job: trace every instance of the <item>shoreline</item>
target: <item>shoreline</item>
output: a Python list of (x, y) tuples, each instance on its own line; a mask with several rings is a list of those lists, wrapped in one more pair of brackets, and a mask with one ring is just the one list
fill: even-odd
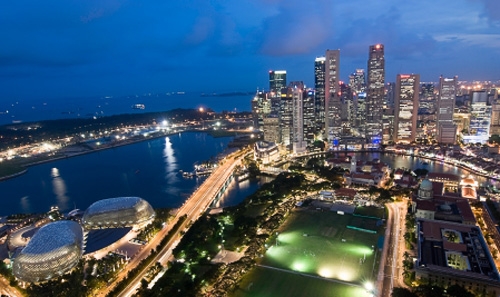
[[(5, 176), (0, 176), (0, 182), (20, 176), (28, 172), (29, 167), (47, 163), (56, 161), (80, 156), (114, 148), (120, 147), (151, 140), (172, 135), (179, 133), (190, 132), (194, 132), (205, 133), (215, 138), (222, 137), (234, 137), (234, 135), (221, 136), (217, 135), (213, 135), (210, 133), (211, 131), (195, 129), (185, 129), (187, 130), (178, 131), (164, 132), (156, 134), (151, 135), (143, 138), (139, 138), (129, 139), (100, 147), (91, 149), (87, 148), (77, 152), (63, 154), (37, 161), (30, 162), (25, 164), (21, 166), (24, 170)], [(82, 144), (75, 144), (68, 147), (81, 147)]]

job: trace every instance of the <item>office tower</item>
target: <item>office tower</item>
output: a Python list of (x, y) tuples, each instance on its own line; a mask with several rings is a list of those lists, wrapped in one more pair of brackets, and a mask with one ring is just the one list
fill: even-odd
[(366, 92), (366, 88), (365, 75), (364, 69), (356, 69), (356, 71), (349, 76), (349, 86), (351, 87), (352, 91), (358, 94), (358, 93), (362, 93)]
[(356, 136), (365, 137), (366, 112), (366, 93), (360, 93), (355, 96), (354, 101), (355, 106), (354, 108), (355, 112), (354, 127), (356, 128), (357, 134)]
[(304, 94), (305, 88), (303, 82), (298, 81), (296, 82), (291, 82), (288, 87), (287, 94), (287, 99), (291, 99), (292, 109), (292, 125), (290, 131), (290, 137), (292, 149), (294, 154), (304, 153), (306, 150), (306, 143), (304, 139)]
[(277, 144), (281, 142), (281, 134), (280, 123), (279, 118), (277, 114), (271, 114), (269, 115), (263, 119), (263, 128), (264, 140), (270, 142), (276, 143)]
[(490, 131), (490, 135), (500, 135), (500, 100), (498, 99), (493, 99), (492, 102), (492, 113)]
[(340, 136), (341, 127), (339, 126), (340, 120), (340, 114), (341, 110), (339, 94), (339, 78), (340, 56), (340, 50), (327, 50), (325, 57), (325, 128), (325, 132), (328, 142), (331, 144), (334, 138)]
[(315, 81), (315, 97), (316, 119), (316, 131), (320, 134), (324, 134), (325, 124), (325, 65), (326, 57), (319, 57), (315, 59), (314, 69)]
[(369, 145), (377, 146), (380, 144), (382, 137), (383, 121), (382, 123), (383, 113), (384, 90), (385, 74), (384, 46), (381, 44), (377, 44), (369, 47), (368, 72), (367, 84), (366, 117), (365, 136)]
[(316, 128), (316, 123), (317, 125), (316, 119), (315, 98), (315, 94), (313, 90), (304, 90), (303, 99), (304, 136), (308, 146), (313, 144), (316, 134), (317, 129)]
[(293, 103), (293, 92), (291, 92), (290, 88), (286, 88), (281, 92), (280, 105), (279, 118), (280, 122), (281, 138), (281, 143), (287, 151), (292, 151), (293, 147), (293, 112), (294, 108)]
[(408, 144), (416, 140), (416, 129), (419, 100), (419, 92), (420, 76), (417, 74), (398, 74), (396, 79), (395, 98), (395, 107), (394, 126), (393, 141), (396, 143), (403, 143)]
[(437, 139), (438, 143), (452, 144), (455, 143), (456, 133), (456, 128), (453, 122), (453, 116), (455, 104), (455, 100), (457, 89), (457, 78), (456, 76), (453, 78), (448, 78), (440, 77), (439, 87), (439, 91), (436, 110), (437, 120), (436, 118), (437, 134)]
[(421, 83), (420, 89), (419, 104), (418, 116), (417, 121), (417, 134), (416, 138), (417, 142), (428, 144), (427, 143), (431, 140), (435, 139), (436, 123), (436, 102), (435, 87), (433, 83)]
[(271, 102), (267, 97), (267, 93), (258, 90), (255, 95), (251, 102), (252, 110), (253, 124), (255, 129), (261, 129), (263, 126), (263, 120), (271, 111)]
[(492, 114), (492, 106), (488, 104), (488, 94), (483, 90), (481, 91), (473, 91), (471, 95), (471, 101), (470, 124), (469, 131), (468, 135), (462, 135), (463, 143), (479, 143), (483, 144), (487, 142), (489, 138), (490, 134), (490, 126)]
[(354, 108), (355, 108), (353, 92), (350, 86), (340, 81), (339, 87), (340, 97), (340, 124), (341, 128), (340, 135), (343, 136), (354, 136), (353, 131), (355, 116), (355, 112)]
[(272, 93), (271, 97), (279, 97), (281, 96), (281, 92), (284, 87), (285, 89), (287, 85), (286, 82), (286, 71), (284, 70), (277, 70), (279, 71), (270, 70), (269, 73), (269, 92)]

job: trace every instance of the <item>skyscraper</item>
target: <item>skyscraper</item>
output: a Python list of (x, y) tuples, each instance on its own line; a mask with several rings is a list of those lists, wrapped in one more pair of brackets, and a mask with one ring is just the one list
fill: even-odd
[(448, 78), (440, 77), (439, 90), (437, 105), (436, 112), (437, 110), (437, 139), (438, 143), (443, 143), (452, 144), (455, 142), (456, 134), (456, 128), (453, 123), (453, 113), (454, 111), (457, 88), (457, 78), (456, 76), (453, 78)]
[(325, 65), (326, 57), (319, 57), (315, 59), (314, 69), (315, 81), (315, 98), (316, 120), (316, 126), (317, 132), (324, 131), (325, 127)]
[(275, 71), (270, 69), (269, 74), (269, 92), (274, 93), (271, 97), (280, 97), (282, 89), (286, 87), (287, 86), (286, 81), (286, 71), (284, 70), (279, 70)]
[(349, 76), (349, 85), (353, 91), (357, 93), (357, 94), (362, 93), (364, 93), (366, 90), (365, 74), (364, 69), (356, 69), (356, 71)]
[(396, 143), (404, 143), (408, 144), (415, 140), (416, 136), (416, 128), (418, 112), (420, 75), (416, 74), (398, 74), (396, 79), (395, 100), (395, 107), (394, 128), (393, 141)]
[(369, 144), (377, 145), (380, 144), (382, 138), (383, 120), (382, 122), (383, 112), (384, 90), (385, 72), (384, 46), (380, 44), (369, 46), (368, 72), (367, 87), (366, 112), (366, 127), (365, 132), (366, 138)]
[(484, 89), (480, 91), (473, 91), (471, 95), (471, 101), (470, 124), (469, 131), (468, 135), (463, 135), (462, 138), (465, 143), (479, 143), (483, 144), (487, 142), (489, 138), (490, 134), (490, 127), (492, 115), (492, 106), (488, 102), (488, 95)]
[(327, 50), (325, 57), (325, 129), (326, 137), (329, 143), (332, 143), (333, 139), (339, 136), (341, 128), (339, 125), (340, 119), (340, 113), (339, 84), (340, 51), (341, 50)]
[(287, 97), (291, 97), (293, 109), (292, 114), (292, 124), (291, 137), (293, 152), (295, 154), (301, 153), (305, 152), (306, 148), (306, 143), (304, 137), (304, 92), (304, 84), (300, 81), (295, 82), (291, 82), (288, 88)]
[(308, 145), (312, 145), (315, 139), (317, 128), (315, 104), (315, 95), (313, 90), (304, 90), (303, 99), (303, 106), (304, 138)]

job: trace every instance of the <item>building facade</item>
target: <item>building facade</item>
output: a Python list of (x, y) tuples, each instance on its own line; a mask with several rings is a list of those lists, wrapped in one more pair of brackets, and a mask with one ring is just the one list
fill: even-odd
[(339, 71), (340, 65), (340, 50), (327, 50), (325, 57), (325, 129), (326, 138), (331, 145), (334, 138), (340, 135), (340, 112), (339, 79), (340, 75)]
[(456, 128), (453, 123), (453, 116), (455, 104), (456, 95), (457, 91), (457, 78), (456, 76), (453, 78), (448, 78), (440, 77), (438, 98), (436, 111), (437, 119), (436, 125), (437, 127), (437, 142), (440, 143), (451, 144), (455, 143), (456, 137)]
[(408, 144), (416, 140), (417, 115), (418, 115), (419, 92), (420, 76), (417, 74), (398, 74), (396, 79), (395, 106), (394, 129), (393, 141), (396, 143), (403, 143)]
[(375, 146), (381, 143), (382, 138), (383, 120), (382, 122), (383, 114), (383, 104), (385, 92), (384, 88), (385, 78), (385, 69), (384, 46), (381, 44), (377, 44), (369, 47), (368, 71), (367, 86), (366, 113), (365, 136), (368, 143)]
[(316, 127), (317, 132), (321, 135), (324, 134), (325, 124), (325, 67), (326, 57), (319, 57), (315, 59), (314, 69), (315, 87), (314, 85), (315, 91)]

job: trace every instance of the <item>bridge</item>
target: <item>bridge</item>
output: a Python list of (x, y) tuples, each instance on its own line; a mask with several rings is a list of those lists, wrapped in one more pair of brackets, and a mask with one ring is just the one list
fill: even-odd
[[(99, 296), (105, 296), (113, 289), (114, 285), (123, 280), (129, 271), (136, 267), (138, 263), (149, 255), (151, 250), (157, 247), (160, 242), (168, 233), (173, 226), (186, 214), (187, 218), (178, 230), (170, 240), (159, 252), (152, 261), (150, 265), (154, 265), (158, 262), (165, 266), (171, 257), (174, 248), (182, 238), (183, 232), (207, 210), (211, 206), (213, 202), (220, 198), (234, 177), (234, 171), (236, 166), (240, 165), (245, 153), (238, 152), (226, 157), (207, 179), (203, 183), (176, 212), (174, 219), (170, 221), (168, 225), (159, 232), (155, 238), (148, 243), (135, 258), (131, 260), (125, 269), (120, 272), (114, 283), (100, 292)], [(142, 280), (149, 268), (147, 265), (118, 296), (132, 296), (140, 285)]]

